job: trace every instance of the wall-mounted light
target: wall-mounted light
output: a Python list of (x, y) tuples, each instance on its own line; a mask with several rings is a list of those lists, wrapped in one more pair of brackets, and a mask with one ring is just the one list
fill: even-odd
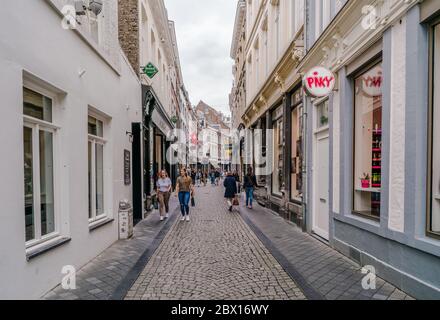
[(89, 5), (88, 7), (85, 5), (83, 0), (76, 0), (74, 4), (75, 4), (76, 14), (79, 15), (86, 15), (86, 10), (88, 10), (92, 12), (97, 16), (102, 12), (103, 6), (103, 1), (101, 0), (91, 0), (89, 1)]

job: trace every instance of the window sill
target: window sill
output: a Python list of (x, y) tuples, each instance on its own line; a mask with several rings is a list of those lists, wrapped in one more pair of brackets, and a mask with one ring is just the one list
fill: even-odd
[(30, 248), (26, 250), (26, 257), (27, 261), (29, 261), (37, 257), (57, 248), (71, 241), (71, 238), (63, 237), (58, 237), (56, 238), (51, 240)]
[(89, 224), (89, 231), (91, 232), (104, 226), (113, 222), (114, 222), (114, 219), (112, 218), (105, 218), (93, 222)]

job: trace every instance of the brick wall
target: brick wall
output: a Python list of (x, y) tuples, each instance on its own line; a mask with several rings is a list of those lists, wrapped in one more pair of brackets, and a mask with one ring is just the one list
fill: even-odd
[(134, 70), (139, 74), (140, 63), (139, 60), (139, 38), (140, 40), (139, 31), (139, 15), (138, 0), (118, 0), (119, 33), (119, 41), (122, 48)]

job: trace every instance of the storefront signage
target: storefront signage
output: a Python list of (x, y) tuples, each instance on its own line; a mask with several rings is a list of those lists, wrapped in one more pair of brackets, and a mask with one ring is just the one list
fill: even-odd
[(372, 69), (362, 76), (362, 90), (365, 94), (366, 95), (370, 97), (376, 97), (381, 95), (382, 93), (382, 86), (383, 80), (382, 67), (378, 66)]
[(303, 81), (304, 87), (307, 94), (313, 97), (319, 98), (328, 96), (334, 89), (335, 85), (335, 75), (331, 71), (326, 68), (318, 66), (312, 69), (305, 74)]
[(131, 184), (131, 155), (130, 151), (126, 150), (124, 150), (124, 184), (127, 186)]
[(167, 137), (171, 134), (172, 128), (167, 122), (156, 109), (155, 109), (152, 114), (152, 120), (156, 127)]

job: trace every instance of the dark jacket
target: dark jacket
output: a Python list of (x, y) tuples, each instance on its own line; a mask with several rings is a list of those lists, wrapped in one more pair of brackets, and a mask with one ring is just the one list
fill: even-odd
[(233, 176), (229, 176), (225, 179), (224, 183), (225, 191), (225, 198), (231, 199), (235, 197), (237, 193), (237, 184), (235, 179)]
[(244, 179), (244, 185), (243, 183), (244, 188), (256, 188), (257, 186), (256, 176), (254, 175), (246, 175)]

